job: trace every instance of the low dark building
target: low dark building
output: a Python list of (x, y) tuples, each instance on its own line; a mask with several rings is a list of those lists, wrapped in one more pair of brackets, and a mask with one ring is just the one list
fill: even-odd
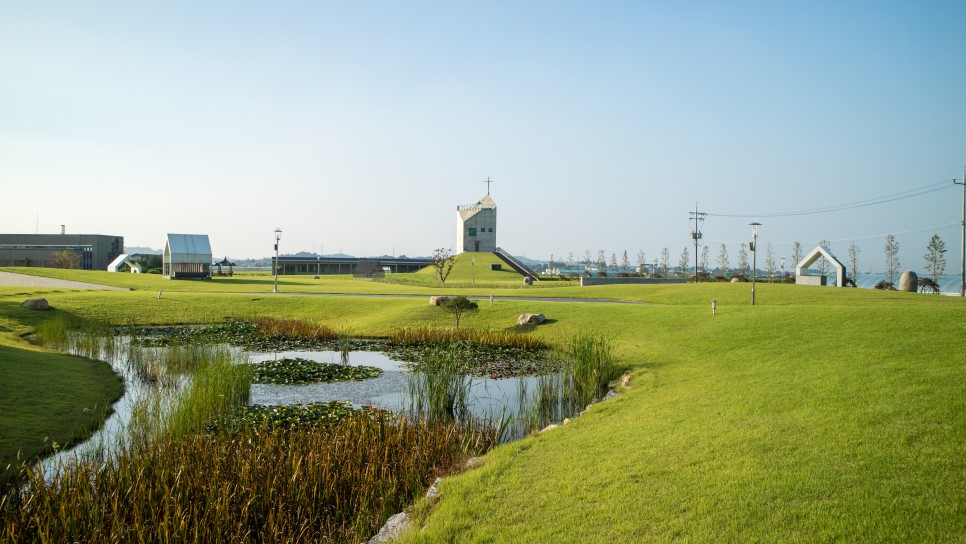
[[(431, 258), (385, 257), (374, 258), (340, 257), (312, 257), (283, 256), (278, 259), (278, 275), (317, 275), (356, 274), (360, 262), (365, 262), (364, 269), (371, 272), (366, 276), (370, 278), (377, 268), (386, 273), (415, 272), (427, 266), (432, 262)], [(276, 266), (274, 256), (271, 263)]]
[(107, 270), (108, 265), (119, 255), (124, 252), (124, 240), (122, 236), (87, 234), (0, 234), (0, 266), (50, 267), (63, 267), (64, 256), (75, 256), (80, 269), (89, 270)]

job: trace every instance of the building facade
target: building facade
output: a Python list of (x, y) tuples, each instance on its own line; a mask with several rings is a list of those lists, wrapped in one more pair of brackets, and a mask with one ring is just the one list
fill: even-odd
[(162, 274), (169, 279), (211, 279), (212, 252), (209, 240), (207, 235), (191, 234), (180, 234), (168, 233), (162, 257)]
[(277, 263), (273, 255), (272, 260), (273, 269), (277, 268), (279, 275), (322, 275), (355, 274), (358, 265), (364, 261), (375, 261), (377, 266), (385, 273), (397, 273), (416, 272), (432, 263), (431, 258), (383, 257), (360, 258), (356, 257), (288, 256), (280, 256)]
[(497, 250), (496, 232), (497, 206), (489, 194), (473, 204), (457, 206), (457, 252), (492, 252)]
[(63, 267), (64, 256), (72, 256), (74, 263), (79, 263), (79, 268), (86, 270), (105, 270), (112, 261), (124, 252), (124, 241), (123, 236), (83, 234), (0, 234), (0, 266), (47, 267)]

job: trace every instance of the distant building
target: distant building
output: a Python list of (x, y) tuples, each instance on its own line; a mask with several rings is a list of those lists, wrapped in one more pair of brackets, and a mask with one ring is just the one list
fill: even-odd
[(212, 252), (207, 235), (191, 234), (178, 234), (168, 233), (162, 257), (162, 274), (169, 279), (211, 279)]
[(279, 275), (317, 275), (358, 274), (366, 272), (358, 268), (361, 262), (365, 262), (364, 267), (378, 267), (383, 274), (416, 272), (427, 266), (433, 261), (429, 258), (387, 257), (362, 258), (347, 256), (280, 256), (277, 265), (273, 255), (272, 260), (273, 267), (277, 267)]
[(76, 256), (79, 260), (81, 270), (106, 270), (108, 265), (124, 252), (124, 239), (120, 236), (88, 234), (0, 234), (0, 266), (55, 267), (55, 255), (67, 253)]
[(496, 251), (496, 219), (497, 207), (489, 193), (474, 204), (457, 206), (457, 252), (491, 252)]

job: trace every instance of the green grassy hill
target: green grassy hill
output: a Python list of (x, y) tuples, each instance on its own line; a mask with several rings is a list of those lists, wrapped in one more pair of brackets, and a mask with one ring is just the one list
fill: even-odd
[[(633, 376), (630, 388), (558, 430), (500, 447), (486, 456), (483, 467), (446, 479), (439, 498), (420, 504), (418, 529), (406, 537), (411, 542), (458, 542), (821, 541), (964, 541), (966, 534), (966, 305), (963, 299), (906, 293), (782, 285), (758, 285), (756, 307), (750, 306), (749, 284), (712, 283), (535, 289), (447, 286), (446, 291), (469, 295), (503, 294), (631, 300), (645, 304), (503, 300), (485, 304), (460, 327), (490, 330), (510, 329), (520, 312), (541, 312), (552, 320), (532, 333), (550, 342), (562, 342), (579, 332), (597, 331), (610, 337)], [(34, 290), (0, 287), (0, 344), (21, 345), (20, 334), (46, 316), (18, 307), (25, 296), (45, 295), (58, 312), (117, 323), (188, 323), (261, 315), (294, 318), (352, 330), (355, 334), (380, 335), (413, 322), (436, 328), (452, 327), (452, 318), (418, 298), (279, 296), (266, 292), (264, 283), (170, 282), (159, 278), (133, 291)], [(285, 288), (301, 292), (434, 293), (437, 289), (333, 278), (292, 280)], [(157, 298), (156, 285), (189, 286)], [(718, 314), (711, 317), (710, 300), (718, 300)], [(88, 282), (90, 276), (74, 272), (70, 278)], [(190, 290), (205, 284), (208, 292)]]

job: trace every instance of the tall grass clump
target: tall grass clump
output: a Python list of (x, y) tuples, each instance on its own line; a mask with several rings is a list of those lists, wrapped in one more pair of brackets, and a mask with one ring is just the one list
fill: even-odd
[(620, 377), (622, 371), (618, 366), (612, 341), (601, 335), (587, 334), (577, 334), (561, 348), (558, 355), (564, 363), (563, 374), (565, 391), (583, 406), (598, 400), (606, 393), (609, 383)]
[(287, 319), (267, 317), (258, 317), (251, 320), (257, 325), (259, 334), (266, 336), (289, 338), (301, 338), (317, 340), (332, 340), (338, 338), (339, 334), (333, 329), (325, 325), (310, 323), (294, 319)]
[(546, 349), (547, 345), (529, 334), (506, 331), (484, 331), (460, 329), (447, 329), (443, 330), (424, 327), (407, 327), (396, 330), (389, 334), (387, 339), (390, 344), (407, 345), (423, 345), (446, 344), (458, 342), (474, 345), (513, 347), (526, 350)]
[(473, 424), (424, 419), (414, 421), (386, 415), (354, 417), (335, 425), (287, 428), (247, 427), (237, 432), (219, 431), (213, 434), (164, 435), (151, 443), (131, 443), (108, 463), (80, 463), (46, 479), (36, 471), (25, 485), (0, 500), (0, 542), (125, 542), (130, 541), (201, 542), (276, 541), (280, 542), (365, 541), (387, 518), (415, 499), (436, 476), (491, 447), (495, 443), (493, 430)]
[(410, 408), (415, 414), (426, 415), (432, 418), (463, 419), (467, 415), (468, 398), (473, 379), (467, 375), (467, 365), (464, 359), (464, 345), (459, 342), (445, 346), (439, 346), (429, 352), (418, 372), (409, 375), (409, 398)]
[(161, 360), (157, 361), (148, 356), (139, 363), (155, 376), (155, 390), (141, 399), (132, 410), (131, 433), (139, 439), (151, 439), (161, 434), (170, 433), (178, 435), (200, 432), (213, 420), (248, 401), (251, 382), (252, 366), (238, 359), (239, 355), (229, 348), (222, 346), (202, 345), (169, 347), (159, 352)]

